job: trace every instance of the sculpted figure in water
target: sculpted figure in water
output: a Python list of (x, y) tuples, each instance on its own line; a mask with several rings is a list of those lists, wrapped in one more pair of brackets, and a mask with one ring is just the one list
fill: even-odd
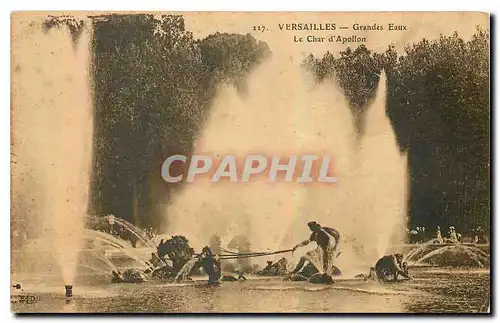
[(217, 255), (214, 255), (210, 247), (205, 246), (202, 251), (198, 258), (197, 262), (194, 264), (193, 268), (197, 268), (202, 267), (205, 272), (208, 276), (208, 283), (211, 285), (217, 285), (221, 278), (221, 265), (220, 260)]
[(300, 247), (305, 246), (312, 242), (316, 242), (318, 249), (311, 251), (301, 258), (296, 267), (291, 274), (296, 274), (304, 267), (306, 260), (310, 259), (316, 256), (316, 254), (322, 255), (322, 268), (316, 268), (326, 274), (329, 274), (329, 270), (332, 266), (332, 261), (337, 255), (337, 251), (340, 238), (340, 233), (333, 228), (323, 227), (319, 224), (315, 222), (309, 222), (308, 225), (312, 233), (310, 237), (293, 248), (293, 251)]
[(408, 272), (406, 263), (403, 263), (403, 254), (398, 253), (394, 255), (384, 256), (378, 260), (375, 266), (375, 273), (378, 279), (385, 282), (390, 281), (396, 281), (399, 275), (405, 278), (410, 279)]

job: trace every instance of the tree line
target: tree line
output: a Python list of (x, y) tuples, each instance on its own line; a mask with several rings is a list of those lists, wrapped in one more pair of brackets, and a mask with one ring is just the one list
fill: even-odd
[(406, 46), (400, 55), (391, 44), (385, 52), (377, 53), (362, 45), (354, 49), (348, 48), (335, 56), (328, 51), (323, 57), (308, 56), (304, 61), (305, 67), (312, 71), (319, 82), (326, 78), (334, 79), (345, 94), (356, 120), (358, 134), (363, 132), (361, 120), (367, 107), (374, 98), (381, 70), (386, 72), (388, 84), (387, 113), (395, 130), (400, 150), (408, 153), (410, 184), (409, 216), (411, 226), (444, 227), (452, 225), (461, 230), (471, 230), (479, 226), (485, 229), (490, 228), (490, 127), (489, 32), (478, 28), (470, 40), (465, 40), (456, 33), (449, 36), (442, 35), (436, 40), (423, 39), (417, 43)]
[[(160, 169), (165, 158), (173, 154), (190, 154), (196, 136), (205, 118), (218, 85), (224, 82), (232, 83), (241, 91), (245, 91), (245, 79), (251, 69), (269, 56), (271, 52), (267, 45), (248, 35), (216, 33), (198, 41), (186, 28), (183, 17), (176, 15), (140, 15), (110, 15), (93, 17), (92, 69), (94, 104), (94, 158), (91, 201), (91, 213), (98, 214), (112, 213), (140, 226), (159, 226), (165, 217), (163, 213), (173, 187), (161, 180)], [(381, 71), (386, 71), (388, 83), (387, 113), (395, 130), (400, 150), (408, 153), (410, 184), (409, 216), (411, 226), (441, 227), (454, 226), (460, 230), (469, 230), (479, 226), (490, 229), (490, 127), (489, 32), (478, 28), (470, 40), (465, 40), (456, 33), (433, 40), (425, 39), (405, 47), (403, 53), (398, 53), (392, 45), (384, 52), (373, 52), (363, 45), (353, 49), (348, 48), (337, 55), (328, 52), (322, 57), (308, 56), (303, 64), (313, 72), (319, 82), (326, 78), (334, 79), (344, 92), (357, 122), (358, 133), (362, 133), (364, 111), (374, 98)], [(83, 21), (50, 17), (44, 27), (49, 28), (62, 23), (67, 25), (74, 40), (80, 35)]]
[(94, 169), (92, 188), (91, 212), (95, 214), (107, 214), (112, 213), (137, 225), (159, 227), (164, 219), (164, 208), (174, 187), (161, 179), (160, 172), (163, 161), (169, 156), (175, 154), (189, 155), (192, 150), (194, 140), (206, 116), (217, 87), (220, 83), (231, 83), (244, 90), (245, 78), (251, 69), (272, 53), (267, 46), (250, 35), (216, 33), (200, 40), (194, 39), (193, 34), (186, 29), (183, 17), (178, 15), (166, 15), (159, 17), (145, 14), (131, 15), (113, 15), (93, 17), (93, 49), (94, 137)]

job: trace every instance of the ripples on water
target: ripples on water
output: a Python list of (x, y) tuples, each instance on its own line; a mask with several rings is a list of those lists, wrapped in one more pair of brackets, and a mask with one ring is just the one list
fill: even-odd
[(373, 282), (347, 281), (328, 286), (311, 284), (306, 282), (283, 282), (278, 278), (251, 280), (244, 282), (226, 282), (217, 287), (209, 287), (202, 281), (174, 285), (151, 282), (144, 284), (112, 284), (87, 287), (74, 287), (74, 298), (71, 304), (65, 304), (62, 285), (58, 293), (53, 286), (37, 293), (39, 300), (33, 304), (13, 304), (13, 310), (17, 312), (245, 312), (390, 312), (394, 313), (405, 312), (459, 312), (463, 313), (484, 312), (488, 309), (490, 290), (490, 279), (488, 271), (478, 271), (419, 268), (411, 271), (415, 279), (403, 283), (382, 285)]
[(407, 311), (414, 312), (465, 312), (469, 313), (474, 312), (487, 312), (490, 299), (490, 277), (488, 271), (479, 271), (455, 270), (451, 271), (439, 270), (421, 270), (421, 273), (413, 280), (408, 283), (408, 287), (421, 291), (425, 293), (425, 297), (416, 297), (407, 303)]

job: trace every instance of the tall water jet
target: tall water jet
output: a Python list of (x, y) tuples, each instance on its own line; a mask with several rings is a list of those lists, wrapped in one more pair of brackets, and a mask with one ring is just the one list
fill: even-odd
[(386, 79), (382, 73), (376, 99), (367, 112), (365, 131), (361, 140), (357, 140), (353, 116), (343, 95), (336, 85), (328, 81), (318, 84), (295, 63), (288, 58), (274, 56), (272, 60), (264, 63), (249, 76), (247, 92), (243, 95), (230, 86), (222, 88), (212, 107), (211, 115), (197, 141), (195, 152), (217, 156), (232, 154), (241, 159), (252, 153), (270, 156), (283, 156), (313, 154), (330, 156), (337, 183), (288, 183), (281, 181), (272, 183), (264, 176), (246, 183), (195, 181), (174, 196), (166, 214), (169, 232), (186, 235), (196, 248), (207, 243), (213, 234), (219, 235), (223, 242), (240, 235), (247, 237), (254, 251), (287, 249), (309, 237), (311, 233), (306, 225), (308, 221), (317, 221), (322, 225), (338, 228), (342, 236), (342, 259), (338, 259), (341, 269), (358, 273), (370, 266), (384, 253), (395, 230), (404, 222), (406, 209), (406, 160), (400, 154), (390, 122), (386, 114)]
[(90, 61), (90, 24), (81, 26), (77, 33), (64, 22), (55, 26), (46, 25), (46, 16), (42, 14), (30, 17), (26, 15), (13, 15), (12, 31), (13, 70), (12, 93), (12, 150), (17, 162), (12, 166), (12, 195), (13, 201), (12, 216), (14, 220), (27, 222), (31, 235), (37, 237), (37, 242), (45, 251), (37, 257), (52, 258), (56, 270), (58, 266), (64, 285), (71, 285), (74, 281), (79, 251), (82, 246), (84, 219), (87, 211), (92, 145), (92, 104), (89, 69)]
[[(345, 107), (334, 103), (329, 106), (327, 121), (340, 119), (344, 122), (330, 123), (331, 127), (337, 128), (336, 132), (328, 135), (327, 148), (332, 155), (339, 156), (334, 161), (339, 180), (336, 186), (313, 186), (306, 188), (306, 198), (303, 205), (307, 212), (300, 224), (303, 231), (305, 221), (317, 221), (323, 225), (337, 228), (341, 233), (341, 256), (334, 260), (334, 264), (341, 269), (343, 273), (348, 275), (358, 273), (373, 265), (382, 256), (386, 253), (390, 244), (402, 242), (406, 216), (407, 184), (407, 172), (406, 155), (401, 155), (390, 120), (386, 114), (386, 75), (382, 71), (375, 98), (368, 108), (364, 116), (364, 130), (358, 140), (348, 120)], [(334, 85), (322, 84), (315, 91), (315, 95)], [(314, 126), (320, 126), (320, 122), (315, 122)]]
[(405, 233), (408, 195), (407, 164), (407, 154), (401, 152), (398, 146), (396, 136), (390, 120), (386, 113), (387, 101), (387, 82), (386, 75), (383, 70), (380, 77), (375, 99), (367, 111), (364, 121), (364, 131), (360, 145), (358, 179), (366, 189), (359, 191), (362, 195), (359, 213), (376, 218), (369, 222), (369, 228), (362, 237), (365, 237), (364, 245), (371, 246), (370, 259), (372, 263), (385, 254), (390, 244), (403, 242)]
[[(309, 149), (303, 143), (302, 137), (313, 135), (315, 130), (303, 118), (312, 104), (308, 101), (311, 95), (306, 95), (312, 84), (304, 84), (302, 71), (287, 60), (273, 59), (258, 68), (249, 76), (247, 94), (243, 98), (234, 87), (222, 87), (213, 105), (210, 117), (196, 144), (195, 152), (224, 156), (231, 153), (243, 159), (249, 154), (276, 155), (288, 156)], [(223, 244), (228, 242), (235, 236), (245, 236), (249, 240), (252, 249), (272, 249), (282, 245), (290, 223), (300, 212), (302, 186), (291, 183), (269, 183), (263, 178), (258, 178), (247, 183), (241, 184), (221, 182), (212, 184), (205, 181), (198, 181), (187, 185), (185, 189), (172, 198), (172, 203), (166, 213), (168, 226), (167, 230), (172, 233), (185, 234), (197, 248), (208, 243), (211, 236), (216, 233), (223, 238)]]

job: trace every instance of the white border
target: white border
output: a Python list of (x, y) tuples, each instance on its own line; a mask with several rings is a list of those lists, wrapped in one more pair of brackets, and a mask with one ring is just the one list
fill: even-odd
[[(132, 1), (128, 0), (114, 1), (91, 0), (79, 1), (46, 0), (40, 1), (17, 0), (13, 2), (7, 1), (1, 3), (1, 33), (5, 47), (10, 49), (10, 12), (20, 10), (121, 10), (137, 10), (144, 11), (148, 10), (175, 11), (479, 11), (498, 14), (499, 2), (494, 0), (448, 1), (425, 0), (409, 1), (400, 0), (338, 1), (310, 0), (278, 2), (278, 1), (253, 0), (246, 3), (240, 1), (204, 0), (189, 1), (183, 0), (172, 1), (148, 0)], [(0, 118), (1, 170), (2, 182), (0, 195), (3, 214), (0, 239), (2, 240), (0, 258), (5, 264), (5, 259), (10, 259), (10, 126), (10, 50), (4, 49), (1, 53), (3, 91), (2, 95), (3, 105)], [(10, 310), (10, 266), (6, 264), (1, 267), (2, 271), (0, 277), (2, 281), (0, 294), (1, 322), (14, 320)], [(160, 322), (172, 318), (162, 317), (147, 319)], [(254, 317), (249, 319), (257, 319), (265, 322), (273, 318)], [(493, 237), (497, 231), (499, 219), (494, 214), (496, 219)], [(84, 318), (83, 321), (98, 320), (103, 320), (103, 318)], [(495, 33), (494, 45), (498, 44), (498, 33)], [(496, 280), (500, 278), (496, 267), (494, 273)], [(494, 123), (498, 124), (498, 111), (495, 116)], [(495, 102), (498, 102), (498, 91), (495, 91)], [(498, 262), (498, 252), (496, 248), (494, 256)], [(231, 321), (241, 319), (234, 317), (228, 317)], [(300, 320), (308, 321), (313, 318), (305, 317)], [(72, 318), (59, 319), (69, 322)], [(498, 73), (498, 61), (494, 70)], [(34, 321), (35, 317), (23, 321)], [(498, 300), (495, 309), (499, 311)], [(497, 192), (493, 198), (497, 201)], [(329, 320), (333, 320), (338, 318), (324, 318)], [(457, 318), (445, 318), (450, 321)], [(498, 140), (496, 133), (494, 143)], [(391, 318), (383, 317), (383, 321)], [(495, 294), (497, 301), (499, 295)]]
[(57, 0), (35, 1), (23, 0), (9, 4), (9, 10), (31, 10), (35, 9), (44, 10), (56, 9), (61, 10), (151, 10), (172, 11), (176, 10), (197, 11), (312, 11), (456, 11), (483, 11), (492, 12), (496, 6), (495, 1), (477, 0), (466, 3), (455, 1), (436, 1), (432, 0), (406, 1), (383, 0), (371, 1), (330, 1), (312, 0), (302, 1), (292, 0), (284, 2), (256, 0), (245, 2), (222, 0), (206, 1), (202, 0), (180, 1), (171, 1), (149, 0), (133, 1), (125, 0), (117, 2), (93, 0), (78, 2), (59, 1)]

